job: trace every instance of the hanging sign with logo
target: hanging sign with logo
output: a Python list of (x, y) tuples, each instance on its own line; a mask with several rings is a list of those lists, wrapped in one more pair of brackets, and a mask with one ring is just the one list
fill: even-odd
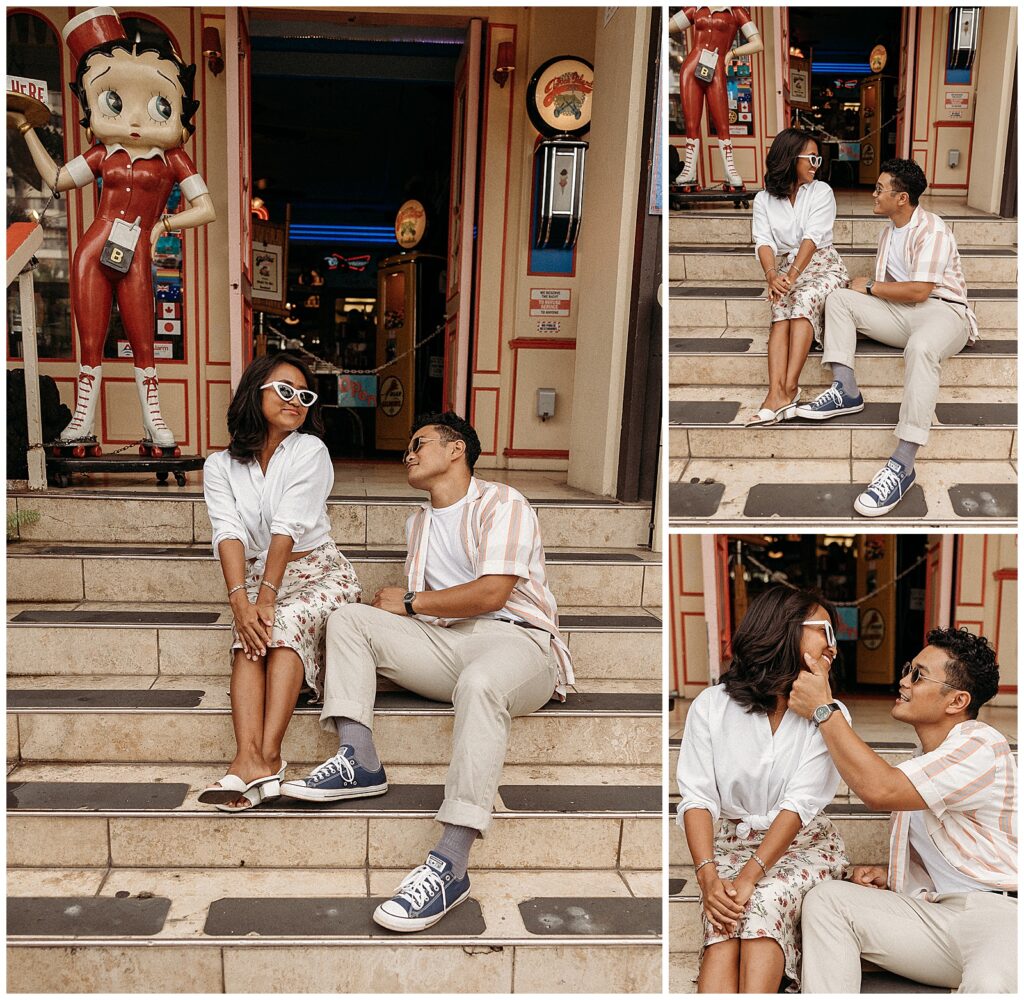
[(411, 249), (420, 243), (425, 233), (427, 221), (426, 213), (423, 205), (418, 200), (409, 199), (400, 207), (396, 216), (395, 225), (396, 240), (403, 249)]
[(527, 89), (527, 108), (530, 119), (537, 131), (547, 137), (558, 135), (581, 136), (589, 130), (592, 111), (592, 95), (594, 87), (594, 67), (587, 61), (579, 57), (564, 55), (548, 60), (534, 74)]
[(403, 409), (405, 393), (402, 382), (396, 376), (389, 376), (382, 381), (379, 397), (378, 406), (387, 417), (394, 417)]

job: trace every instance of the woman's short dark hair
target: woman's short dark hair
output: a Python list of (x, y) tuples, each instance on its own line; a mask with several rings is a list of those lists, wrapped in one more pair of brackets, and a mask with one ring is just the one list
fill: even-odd
[[(227, 412), (227, 424), (231, 440), (228, 450), (232, 457), (243, 463), (252, 462), (266, 441), (267, 423), (263, 411), (261, 386), (270, 381), (274, 370), (284, 364), (291, 365), (301, 372), (308, 388), (315, 390), (314, 378), (307, 364), (297, 355), (284, 352), (255, 359), (242, 374)], [(322, 437), (324, 430), (319, 398), (308, 411), (304, 422), (298, 431)]]
[(967, 691), (971, 698), (966, 712), (971, 719), (976, 719), (982, 706), (997, 694), (999, 683), (999, 669), (994, 650), (986, 637), (973, 634), (965, 628), (949, 628), (930, 629), (927, 638), (927, 644), (943, 650), (948, 658), (945, 671), (948, 684), (954, 689)]
[(907, 192), (911, 206), (917, 206), (920, 198), (928, 186), (926, 177), (923, 170), (913, 159), (894, 158), (885, 161), (880, 165), (879, 174), (885, 173), (889, 174), (893, 191), (897, 193)]
[(796, 169), (796, 158), (802, 153), (807, 142), (811, 141), (818, 145), (814, 136), (795, 128), (788, 128), (781, 131), (775, 136), (766, 158), (766, 171), (764, 187), (769, 194), (775, 197), (789, 197), (797, 182)]
[(822, 606), (835, 626), (836, 616), (834, 607), (819, 594), (809, 590), (795, 590), (781, 585), (770, 588), (751, 602), (733, 637), (733, 659), (722, 681), (729, 696), (750, 713), (769, 712), (775, 709), (778, 696), (788, 696), (794, 681), (804, 667), (800, 650), (803, 624), (816, 606)]
[(452, 411), (424, 414), (416, 418), (411, 432), (412, 436), (425, 426), (436, 426), (441, 440), (447, 442), (462, 440), (466, 446), (465, 457), (470, 473), (474, 471), (475, 465), (481, 453), (481, 445), (477, 433), (472, 425)]

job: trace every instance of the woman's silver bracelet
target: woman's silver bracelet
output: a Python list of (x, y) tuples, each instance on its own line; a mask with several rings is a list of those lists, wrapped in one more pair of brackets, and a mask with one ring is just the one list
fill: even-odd
[(752, 859), (761, 867), (764, 874), (767, 876), (768, 870), (764, 863), (755, 851), (752, 855)]
[(778, 274), (777, 268), (772, 268), (765, 272), (765, 279), (769, 281), (769, 274)]
[(279, 594), (279, 588), (265, 579), (261, 580), (261, 586), (264, 586), (272, 590), (275, 594)]
[(245, 589), (245, 584), (243, 583), (235, 586), (229, 589), (227, 595), (229, 599), (234, 593)]
[(695, 875), (699, 872), (701, 868), (708, 864), (714, 864), (714, 858), (708, 858), (703, 860), (695, 866), (694, 873)]

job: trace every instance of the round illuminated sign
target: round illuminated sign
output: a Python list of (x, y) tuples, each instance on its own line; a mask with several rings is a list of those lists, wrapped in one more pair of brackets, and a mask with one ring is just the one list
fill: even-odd
[(887, 62), (887, 52), (884, 46), (880, 44), (874, 47), (871, 52), (869, 58), (869, 64), (872, 72), (879, 73), (884, 69)]
[(397, 416), (403, 408), (405, 394), (403, 384), (397, 377), (389, 376), (382, 383), (378, 397), (378, 405), (385, 415), (389, 417)]
[(546, 137), (557, 135), (583, 136), (590, 128), (594, 76), (592, 64), (579, 57), (564, 55), (549, 60), (539, 67), (532, 77), (527, 89), (527, 108), (530, 119), (536, 130)]
[(396, 216), (395, 225), (396, 241), (405, 249), (410, 249), (418, 245), (424, 236), (427, 220), (426, 214), (423, 204), (416, 200), (407, 200), (400, 208)]
[(860, 626), (860, 638), (865, 648), (872, 651), (878, 649), (883, 643), (886, 631), (884, 618), (879, 610), (875, 608), (868, 608), (863, 617)]

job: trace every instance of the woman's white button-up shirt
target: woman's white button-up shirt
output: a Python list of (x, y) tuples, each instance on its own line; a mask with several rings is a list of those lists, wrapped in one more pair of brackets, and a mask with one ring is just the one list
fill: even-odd
[[(677, 774), (682, 800), (679, 806), (679, 824), (685, 811), (698, 807), (710, 811), (713, 820), (724, 818), (739, 821), (738, 834), (742, 837), (767, 829), (782, 809), (796, 812), (805, 826), (833, 799), (840, 780), (825, 743), (814, 724), (787, 710), (773, 736), (765, 713), (749, 713), (728, 695), (723, 685), (718, 684), (703, 691), (693, 702), (687, 714)], [(840, 703), (843, 714), (850, 720), (849, 711)]]
[(277, 447), (264, 474), (257, 460), (242, 464), (225, 451), (211, 454), (204, 463), (204, 494), (212, 529), (212, 547), (216, 556), (220, 542), (228, 538), (238, 539), (244, 544), (246, 560), (265, 561), (272, 535), (290, 535), (294, 542), (294, 552), (313, 550), (331, 539), (326, 503), (334, 482), (334, 470), (327, 448), (321, 440), (313, 435), (293, 432)]
[(775, 255), (786, 254), (792, 259), (804, 239), (810, 239), (818, 250), (830, 246), (833, 241), (833, 231), (837, 210), (834, 193), (828, 184), (815, 180), (798, 188), (795, 203), (791, 203), (788, 197), (775, 197), (762, 190), (756, 195), (753, 204), (752, 227), (755, 257), (760, 246), (769, 246)]

